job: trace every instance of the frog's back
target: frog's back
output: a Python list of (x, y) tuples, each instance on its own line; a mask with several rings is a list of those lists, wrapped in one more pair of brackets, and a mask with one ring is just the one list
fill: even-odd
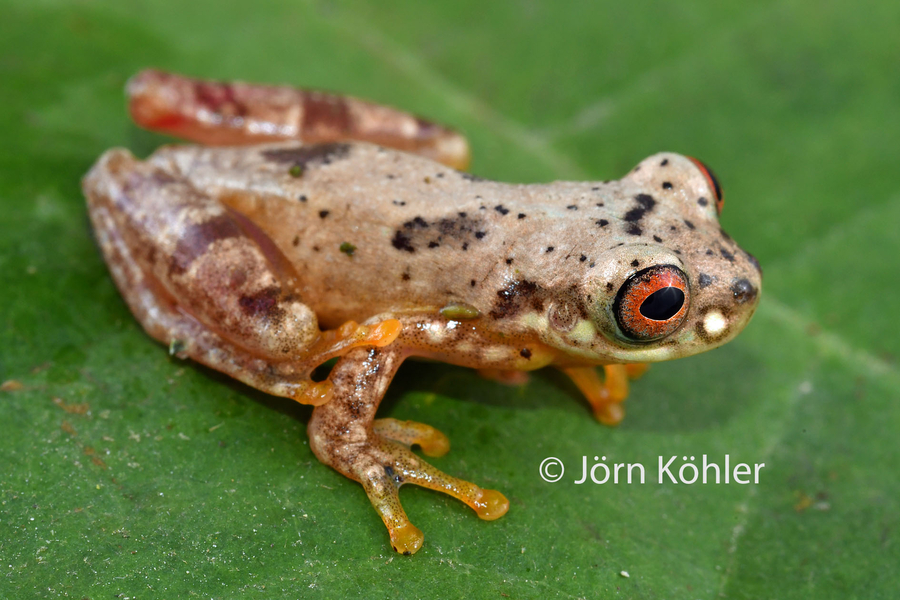
[[(168, 172), (177, 173), (258, 225), (297, 269), (304, 298), (326, 325), (352, 318), (359, 320), (385, 310), (438, 308), (452, 302), (465, 302), (485, 313), (497, 302), (497, 292), (509, 284), (511, 274), (523, 269), (547, 277), (549, 286), (555, 270), (544, 265), (546, 249), (559, 244), (555, 235), (577, 217), (566, 205), (565, 198), (590, 193), (590, 183), (556, 183), (553, 187), (504, 184), (480, 179), (417, 156), (363, 143), (335, 143), (306, 146), (292, 143), (245, 148), (166, 147), (149, 160)], [(571, 269), (588, 268), (574, 260)], [(584, 224), (592, 223), (590, 215), (582, 214)], [(556, 225), (550, 231), (547, 216)]]

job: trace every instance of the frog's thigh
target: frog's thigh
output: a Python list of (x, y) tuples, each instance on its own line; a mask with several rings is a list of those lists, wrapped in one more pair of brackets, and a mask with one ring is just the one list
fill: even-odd
[(241, 145), (295, 139), (308, 143), (318, 143), (355, 140), (368, 142), (424, 156), (458, 169), (466, 169), (470, 160), (468, 142), (462, 135), (448, 128), (395, 109), (350, 97), (283, 86), (272, 86), (199, 80), (148, 69), (130, 79), (127, 90), (131, 115), (140, 126), (168, 133), (206, 145)]
[(563, 368), (563, 372), (567, 374), (584, 395), (590, 404), (597, 420), (606, 425), (617, 425), (624, 417), (624, 408), (620, 405), (628, 397), (628, 371), (625, 365), (604, 365), (605, 377), (602, 381), (595, 368), (591, 367)]
[(309, 382), (309, 374), (319, 363), (359, 345), (390, 343), (400, 331), (400, 323), (393, 319), (362, 326), (349, 322), (334, 331), (319, 332), (316, 317), (295, 292), (296, 274), (272, 242), (247, 220), (175, 175), (134, 159), (127, 151), (117, 150), (105, 154), (85, 179), (84, 187), (95, 230), (116, 282), (139, 321), (154, 338), (170, 345), (173, 351), (221, 371), (262, 390), (313, 404), (327, 401), (330, 385)]
[[(411, 483), (446, 493), (462, 501), (475, 510), (481, 519), (492, 520), (501, 517), (508, 510), (508, 501), (498, 491), (481, 489), (473, 484), (447, 475), (421, 460), (406, 447), (384, 438), (373, 429), (373, 418), (384, 392), (404, 357), (404, 351), (393, 346), (384, 348), (355, 349), (341, 359), (330, 375), (334, 393), (331, 401), (315, 409), (309, 427), (311, 447), (318, 458), (348, 477), (361, 483), (371, 502), (388, 529), (392, 545), (399, 553), (408, 554), (415, 553), (422, 544), (423, 534), (410, 523), (399, 501), (398, 489), (402, 484)], [(377, 429), (402, 436), (407, 427), (382, 422)]]

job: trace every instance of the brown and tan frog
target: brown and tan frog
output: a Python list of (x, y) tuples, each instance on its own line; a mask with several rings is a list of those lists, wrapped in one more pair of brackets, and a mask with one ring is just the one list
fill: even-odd
[[(411, 483), (444, 492), (468, 504), (484, 520), (504, 515), (510, 505), (502, 494), (441, 473), (409, 450), (418, 445), (427, 456), (440, 456), (450, 449), (446, 436), (426, 424), (374, 418), (380, 402), (400, 364), (408, 357), (423, 357), (478, 369), (500, 380), (519, 381), (523, 372), (551, 365), (564, 371), (584, 393), (601, 423), (619, 423), (629, 375), (639, 374), (643, 364), (691, 355), (726, 343), (748, 323), (758, 303), (761, 281), (760, 265), (718, 226), (723, 194), (711, 170), (697, 160), (671, 153), (653, 154), (620, 180), (520, 185), (483, 180), (463, 172), (470, 158), (466, 140), (451, 130), (386, 107), (351, 98), (283, 87), (201, 81), (156, 71), (141, 72), (127, 87), (132, 117), (143, 126), (205, 145), (165, 146), (142, 162), (123, 149), (106, 151), (82, 182), (96, 236), (117, 286), (142, 327), (179, 357), (192, 359), (266, 392), (315, 406), (308, 430), (312, 450), (321, 461), (361, 484), (388, 529), (393, 549), (408, 555), (420, 549), (424, 534), (410, 523), (397, 497), (400, 485)], [(325, 381), (312, 381), (312, 370), (334, 357), (340, 357)]]

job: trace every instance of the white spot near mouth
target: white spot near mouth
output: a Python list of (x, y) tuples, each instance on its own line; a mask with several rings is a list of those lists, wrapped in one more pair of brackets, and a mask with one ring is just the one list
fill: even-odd
[(716, 336), (725, 330), (727, 326), (727, 321), (720, 311), (711, 311), (705, 315), (703, 322), (704, 331), (709, 335)]

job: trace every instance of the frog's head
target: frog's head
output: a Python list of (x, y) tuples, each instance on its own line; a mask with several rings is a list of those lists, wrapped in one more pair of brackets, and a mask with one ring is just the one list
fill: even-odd
[(597, 239), (598, 254), (595, 267), (588, 270), (569, 303), (583, 308), (576, 319), (553, 318), (566, 301), (557, 301), (547, 314), (554, 345), (576, 356), (606, 362), (654, 362), (695, 354), (728, 342), (747, 325), (758, 304), (761, 286), (761, 270), (755, 258), (740, 248), (720, 227), (718, 218), (723, 206), (721, 187), (710, 169), (699, 161), (669, 152), (648, 157), (619, 182), (612, 209), (614, 217), (620, 217), (610, 225), (622, 230), (616, 245), (605, 239)]

